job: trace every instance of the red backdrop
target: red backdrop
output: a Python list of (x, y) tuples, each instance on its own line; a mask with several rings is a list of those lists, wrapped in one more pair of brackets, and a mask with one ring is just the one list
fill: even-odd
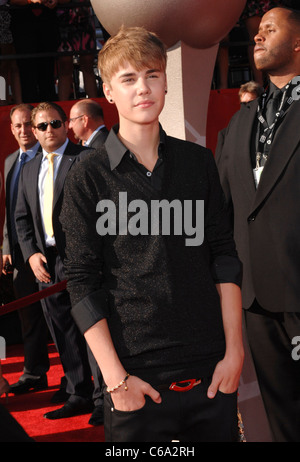
[(227, 126), (231, 118), (235, 112), (239, 109), (240, 105), (238, 94), (239, 89), (226, 89), (222, 90), (211, 90), (208, 108), (207, 121), (206, 146), (211, 149), (214, 153), (216, 148), (217, 138), (218, 132)]

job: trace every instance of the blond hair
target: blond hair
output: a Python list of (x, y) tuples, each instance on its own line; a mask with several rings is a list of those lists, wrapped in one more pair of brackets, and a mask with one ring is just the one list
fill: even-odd
[(102, 81), (108, 84), (115, 73), (127, 63), (131, 64), (138, 71), (146, 67), (153, 67), (157, 68), (161, 71), (165, 72), (167, 59), (166, 47), (156, 34), (148, 31), (142, 27), (134, 27), (126, 28), (122, 26), (117, 34), (109, 38), (99, 53), (98, 60), (98, 65)]

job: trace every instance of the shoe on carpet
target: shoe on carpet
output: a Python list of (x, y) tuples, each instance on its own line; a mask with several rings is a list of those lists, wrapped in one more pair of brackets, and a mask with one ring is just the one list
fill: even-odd
[(48, 388), (48, 382), (46, 374), (38, 378), (22, 378), (22, 377), (15, 383), (10, 385), (10, 393), (16, 394), (21, 394), (26, 393), (32, 391), (44, 390)]
[(64, 406), (56, 410), (45, 413), (43, 417), (51, 420), (54, 420), (71, 417), (86, 414), (92, 412), (94, 406), (92, 401), (82, 398), (75, 399), (71, 396), (68, 401), (64, 405)]

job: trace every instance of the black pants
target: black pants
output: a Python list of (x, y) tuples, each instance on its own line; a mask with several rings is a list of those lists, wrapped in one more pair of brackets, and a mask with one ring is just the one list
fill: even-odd
[[(21, 324), (23, 344), (24, 346), (24, 361), (23, 378), (32, 377), (38, 377), (46, 373), (49, 369), (50, 365), (48, 355), (48, 343), (49, 335), (48, 328), (46, 324), (41, 304), (39, 301), (21, 309), (18, 312)], [(19, 248), (15, 252), (16, 256), (15, 261), (16, 268), (14, 270), (13, 281), (16, 298), (21, 298), (32, 294), (38, 291), (38, 285), (31, 269), (28, 263), (24, 264)]]
[[(71, 314), (71, 301), (67, 289), (53, 294), (42, 300), (42, 304), (46, 321), (54, 342), (59, 353), (65, 376), (67, 380), (66, 390), (68, 394), (89, 398), (92, 396), (93, 385), (91, 378), (91, 372), (88, 360), (86, 341), (75, 323)], [(62, 260), (54, 249), (49, 250), (46, 256), (48, 264), (48, 269), (52, 277), (52, 284), (63, 281), (65, 277)], [(50, 284), (40, 283), (40, 290), (49, 287)]]
[(245, 310), (245, 323), (250, 347), (261, 393), (273, 438), (277, 442), (300, 442), (300, 360), (293, 359), (292, 354), (293, 347), (292, 339), (300, 334), (300, 313), (271, 313), (264, 310), (256, 303), (250, 310)]
[(125, 412), (115, 409), (110, 395), (105, 390), (104, 409), (105, 442), (170, 442), (175, 439), (184, 442), (238, 442), (237, 396), (237, 392), (228, 395), (218, 392), (214, 399), (207, 398), (207, 390), (210, 380), (203, 380), (201, 384), (186, 392), (166, 391), (161, 391), (162, 402), (158, 404), (154, 403), (147, 395), (144, 407), (136, 411)]

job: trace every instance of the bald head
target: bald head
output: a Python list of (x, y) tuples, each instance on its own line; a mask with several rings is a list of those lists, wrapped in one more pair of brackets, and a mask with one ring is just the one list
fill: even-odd
[(75, 138), (81, 141), (87, 141), (94, 131), (100, 126), (104, 124), (103, 112), (102, 108), (99, 103), (93, 100), (89, 99), (85, 99), (77, 102), (73, 105), (70, 111), (69, 128), (73, 130)]
[(102, 108), (99, 103), (93, 100), (89, 99), (83, 99), (85, 100), (81, 100), (74, 104), (73, 108), (77, 109), (80, 112), (87, 115), (95, 120), (102, 120), (103, 122), (103, 112)]
[(298, 33), (300, 33), (300, 10), (298, 10), (290, 8), (282, 8), (286, 10), (287, 10), (288, 18), (288, 19), (293, 30), (294, 30)]

